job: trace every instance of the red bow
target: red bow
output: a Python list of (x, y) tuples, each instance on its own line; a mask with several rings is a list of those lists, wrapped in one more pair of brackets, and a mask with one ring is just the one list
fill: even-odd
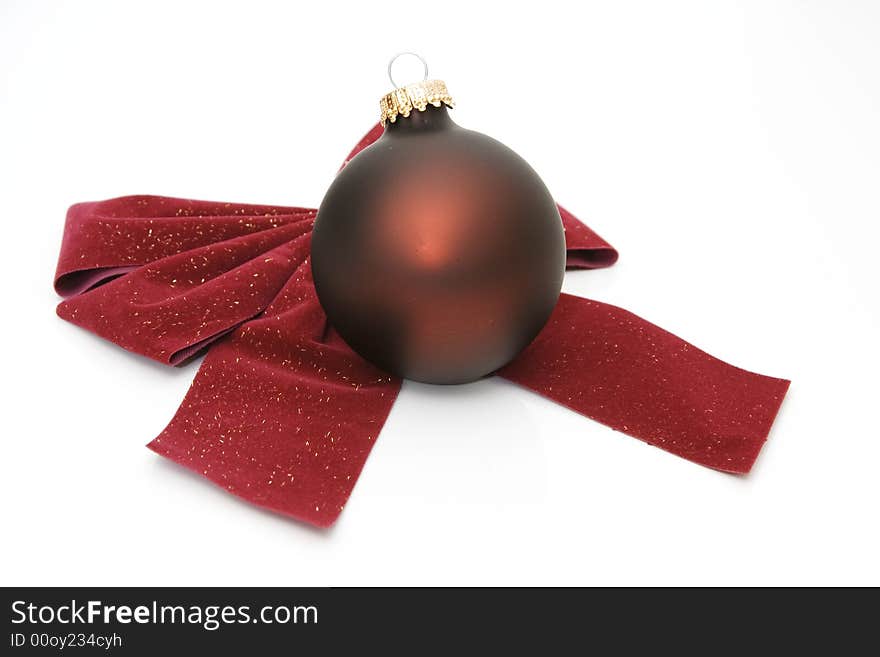
[[(69, 209), (55, 280), (56, 291), (67, 299), (58, 306), (59, 316), (135, 352), (170, 365), (179, 364), (212, 345), (172, 422), (148, 446), (251, 502), (320, 526), (330, 526), (340, 513), (397, 396), (401, 382), (360, 359), (328, 326), (313, 287), (308, 255), (315, 209), (208, 202), (139, 195), (73, 206)], [(639, 317), (614, 306), (563, 294), (548, 324), (530, 346), (498, 374), (604, 424), (697, 463), (728, 472), (748, 473), (768, 433), (790, 382), (745, 371), (722, 362)], [(561, 206), (570, 268), (597, 268), (613, 265), (618, 252)], [(345, 163), (378, 138), (383, 130), (377, 125), (359, 142)]]

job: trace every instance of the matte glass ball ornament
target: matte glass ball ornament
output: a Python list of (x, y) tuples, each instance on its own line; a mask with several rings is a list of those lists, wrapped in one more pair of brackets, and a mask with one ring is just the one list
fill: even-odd
[(531, 342), (545, 324), (558, 300), (565, 268), (565, 238), (556, 203), (534, 170), (518, 155), (496, 140), (454, 124), (445, 105), (428, 105), (387, 122), (384, 135), (350, 161), (331, 184), (319, 208), (313, 233), (311, 265), (317, 294), (331, 324), (354, 351), (389, 373), (422, 382), (448, 384), (474, 381), (504, 366)]

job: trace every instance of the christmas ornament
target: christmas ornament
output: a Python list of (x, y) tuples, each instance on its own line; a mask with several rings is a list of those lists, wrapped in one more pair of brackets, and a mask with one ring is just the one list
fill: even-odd
[(559, 297), (565, 266), (565, 240), (560, 216), (552, 197), (533, 169), (510, 149), (488, 136), (457, 126), (447, 112), (452, 103), (444, 82), (427, 79), (427, 64), (424, 81), (393, 90), (380, 100), (383, 136), (349, 162), (332, 183), (318, 211), (312, 241), (312, 269), (319, 298), (331, 324), (354, 350), (381, 368), (395, 375), (430, 383), (465, 383), (489, 374), (511, 361), (541, 331)]
[[(178, 365), (209, 349), (180, 408), (150, 448), (250, 502), (319, 526), (329, 526), (338, 518), (400, 389), (401, 379), (376, 368), (353, 351), (328, 324), (313, 285), (309, 254), (315, 209), (223, 203), (150, 196), (133, 196), (73, 205), (68, 212), (54, 286), (65, 299), (58, 307), (58, 316), (134, 352), (166, 364)], [(496, 374), (618, 430), (697, 464), (741, 475), (750, 471), (789, 387), (789, 381), (751, 373), (723, 362), (632, 313), (608, 304), (562, 294), (546, 325), (528, 347)], [(607, 267), (617, 260), (616, 250), (560, 206), (569, 270)], [(356, 146), (347, 161), (384, 135), (378, 124)]]

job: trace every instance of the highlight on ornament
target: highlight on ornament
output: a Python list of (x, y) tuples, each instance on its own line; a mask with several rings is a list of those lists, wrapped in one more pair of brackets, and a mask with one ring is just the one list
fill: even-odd
[[(68, 211), (55, 278), (59, 316), (128, 350), (173, 367), (205, 355), (179, 410), (148, 447), (253, 504), (323, 527), (337, 520), (401, 388), (402, 378), (452, 385), (495, 374), (621, 432), (703, 466), (740, 475), (749, 472), (765, 441), (790, 383), (786, 380), (757, 374), (729, 365), (631, 312), (609, 304), (560, 293), (564, 270), (611, 267), (618, 251), (554, 200), (536, 172), (520, 157), (497, 140), (457, 125), (449, 113), (454, 103), (444, 82), (430, 78), (423, 59), (424, 79), (398, 87), (388, 65), (393, 88), (380, 96), (379, 120), (349, 153), (318, 209), (206, 201), (143, 195), (74, 204)], [(487, 94), (481, 101), (513, 113), (524, 110)]]

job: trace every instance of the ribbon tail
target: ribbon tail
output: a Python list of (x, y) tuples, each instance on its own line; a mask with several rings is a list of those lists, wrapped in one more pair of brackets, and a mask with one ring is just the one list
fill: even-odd
[(197, 473), (251, 503), (321, 527), (331, 526), (342, 511), (399, 391), (401, 381), (377, 369), (356, 355), (329, 329), (313, 288), (308, 260), (300, 266), (280, 294), (260, 317), (243, 325), (230, 338), (213, 346), (204, 360), (187, 395), (167, 428), (148, 447)]
[(563, 294), (546, 327), (521, 355), (498, 373), (503, 377), (597, 421), (698, 464), (726, 472), (744, 474), (750, 471), (763, 445), (791, 382), (748, 372), (717, 359), (672, 334), (627, 311), (608, 304)]

